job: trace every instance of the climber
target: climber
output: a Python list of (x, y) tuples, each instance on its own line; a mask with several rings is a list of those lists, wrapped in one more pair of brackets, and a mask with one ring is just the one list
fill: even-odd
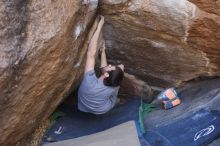
[(87, 53), (87, 57), (84, 74), (83, 80), (80, 86), (78, 93), (78, 109), (83, 112), (88, 113), (97, 114), (95, 115), (103, 114), (107, 113), (110, 110), (115, 106), (117, 100), (117, 96), (120, 84), (123, 78), (124, 74), (124, 66), (123, 64), (117, 65), (107, 65), (107, 62), (105, 50), (105, 44), (103, 44), (103, 48), (101, 50), (101, 66), (100, 68), (102, 72), (101, 77), (97, 78), (94, 70), (95, 64), (95, 55), (96, 57), (98, 39), (104, 23), (104, 18), (105, 17), (101, 16), (95, 32), (89, 44)]

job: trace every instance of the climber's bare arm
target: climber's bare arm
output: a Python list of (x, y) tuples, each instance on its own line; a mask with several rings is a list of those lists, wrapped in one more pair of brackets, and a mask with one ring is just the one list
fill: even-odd
[(104, 42), (101, 50), (102, 51), (101, 54), (101, 68), (107, 66), (107, 62), (105, 48), (106, 50), (105, 45), (105, 44)]
[(93, 36), (92, 37), (91, 41), (90, 41), (87, 53), (87, 58), (85, 68), (85, 73), (89, 71), (94, 69), (95, 63), (95, 57), (97, 49), (98, 39), (102, 28), (104, 23), (104, 18), (102, 15), (96, 30)]

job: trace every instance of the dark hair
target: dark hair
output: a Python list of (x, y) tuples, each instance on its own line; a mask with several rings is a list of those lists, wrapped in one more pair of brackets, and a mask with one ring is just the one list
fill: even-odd
[(114, 70), (112, 70), (107, 72), (109, 75), (109, 77), (104, 78), (103, 83), (104, 81), (104, 85), (109, 86), (115, 87), (120, 85), (121, 82), (123, 78), (124, 74), (124, 73), (120, 67), (116, 66), (115, 65), (116, 69)]

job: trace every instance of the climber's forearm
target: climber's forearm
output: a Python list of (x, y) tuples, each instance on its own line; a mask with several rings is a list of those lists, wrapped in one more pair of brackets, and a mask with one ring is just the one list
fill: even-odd
[(101, 20), (100, 20), (96, 30), (92, 37), (92, 39), (90, 41), (88, 49), (86, 63), (85, 67), (85, 71), (84, 71), (85, 73), (89, 71), (94, 69), (95, 63), (95, 55), (97, 50), (97, 46), (98, 40), (102, 27), (104, 23), (104, 18), (105, 17), (101, 16)]
[(101, 67), (103, 67), (107, 66), (107, 60), (106, 56), (105, 49), (103, 49), (101, 55)]
[(95, 56), (97, 49), (98, 40), (103, 24), (101, 23), (99, 23), (97, 29), (94, 34), (90, 42), (88, 49), (87, 56), (94, 57), (95, 57)]

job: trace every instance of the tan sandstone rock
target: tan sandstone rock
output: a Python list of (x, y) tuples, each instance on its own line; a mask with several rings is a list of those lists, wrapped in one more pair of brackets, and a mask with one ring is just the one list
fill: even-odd
[(49, 116), (66, 95), (79, 84), (79, 80), (83, 70), (84, 57), (88, 43), (87, 36), (91, 36), (92, 32), (88, 35), (96, 14), (97, 0), (66, 0), (62, 1), (58, 0), (32, 0), (28, 1), (20, 0), (13, 0), (11, 1), (1, 1), (0, 4), (0, 112), (0, 134), (1, 132), (0, 143), (1, 146), (9, 146), (28, 134), (45, 118)]
[(124, 63), (127, 72), (136, 76), (142, 80), (155, 86), (164, 87), (178, 85), (186, 81), (202, 76), (220, 76), (220, 30), (219, 1), (191, 0), (192, 2), (185, 0), (105, 0), (100, 1), (101, 7), (101, 12), (106, 18), (107, 23), (105, 26), (105, 31), (104, 36), (108, 50), (108, 55), (114, 63)]
[(127, 98), (142, 97), (145, 101), (149, 103), (152, 102), (155, 89), (153, 89), (145, 82), (139, 79), (133, 75), (132, 75), (125, 73), (124, 76), (124, 78), (121, 85), (119, 92), (119, 97)]
[[(86, 50), (89, 38), (94, 31), (95, 27), (94, 25), (90, 31), (95, 16), (97, 4), (97, 0), (67, 0), (63, 1), (55, 0), (11, 0), (11, 1), (0, 1), (0, 113), (0, 131), (1, 135), (0, 140), (0, 145), (12, 145), (17, 141), (32, 132), (35, 127), (53, 111), (66, 95), (78, 85), (82, 74)], [(220, 76), (220, 15), (220, 2), (211, 0), (100, 0), (101, 12), (106, 18), (104, 36), (108, 50), (108, 56), (113, 63), (124, 63), (126, 68), (126, 78), (120, 94), (124, 94), (145, 96), (150, 89), (146, 83), (155, 86), (164, 87), (178, 85), (186, 81), (202, 76)]]

